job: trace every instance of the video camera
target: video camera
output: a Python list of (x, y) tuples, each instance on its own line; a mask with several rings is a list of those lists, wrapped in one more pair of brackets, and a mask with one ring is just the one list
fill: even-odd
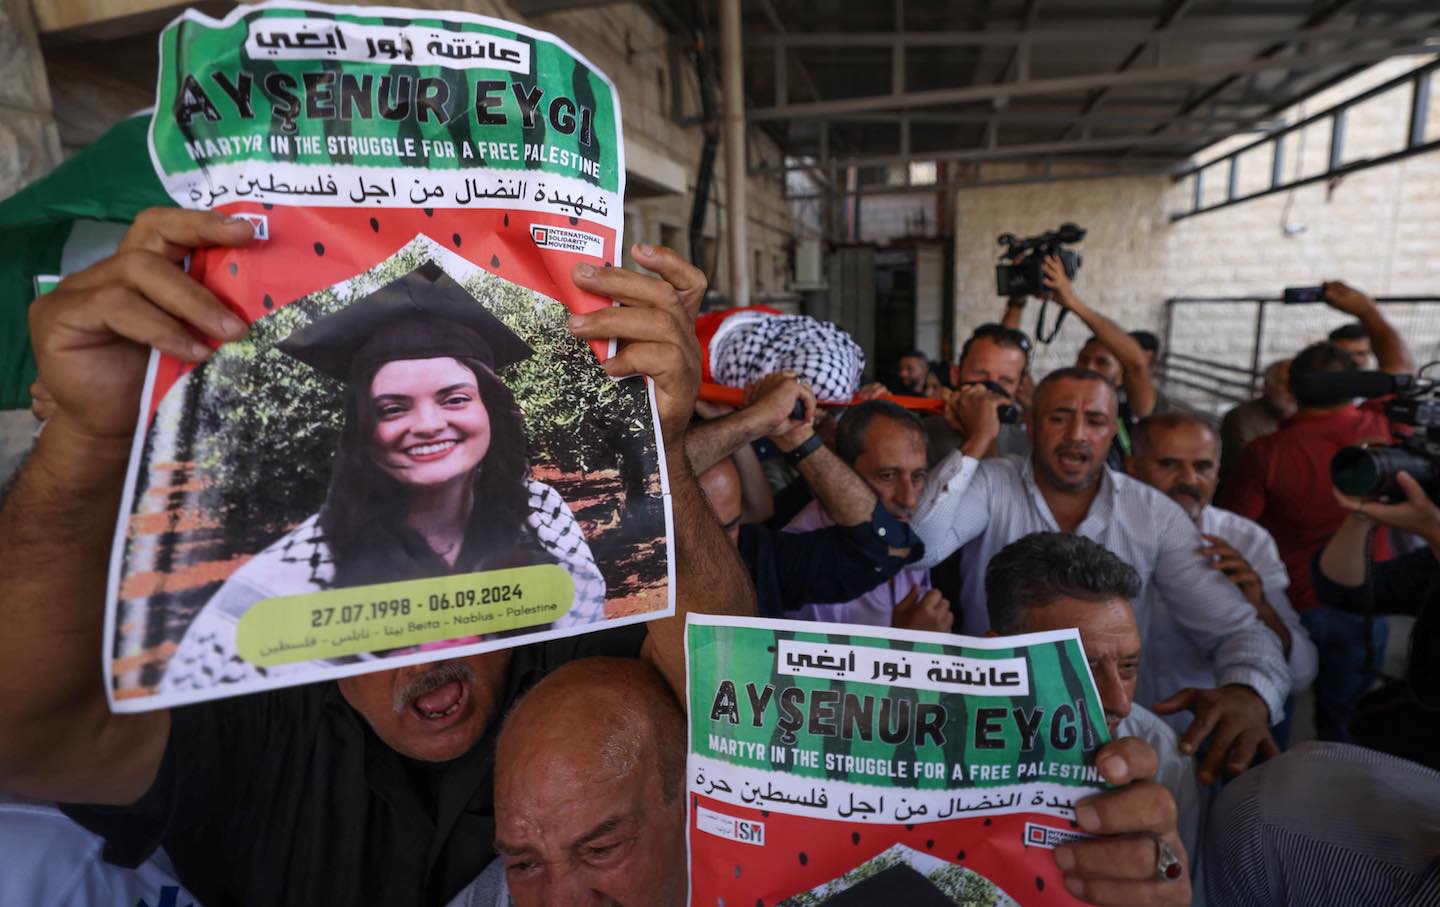
[(1371, 371), (1353, 372), (1318, 372), (1293, 376), (1291, 384), (1297, 396), (1340, 399), (1394, 397), (1384, 405), (1391, 424), (1402, 427), (1400, 444), (1345, 447), (1331, 461), (1331, 476), (1336, 488), (1346, 495), (1393, 502), (1403, 500), (1404, 493), (1395, 480), (1400, 471), (1408, 472), (1434, 501), (1440, 501), (1440, 389), (1435, 382), (1408, 375)]
[[(1018, 406), (1011, 402), (997, 403), (997, 413), (998, 421), (1002, 424), (1015, 424), (1021, 421), (1023, 414)], [(981, 385), (993, 393), (1009, 398), (1011, 394), (1001, 385), (996, 382), (988, 380), (962, 382), (957, 386), (962, 387), (974, 384)]]
[(1082, 255), (1062, 246), (1079, 242), (1086, 236), (1086, 230), (1071, 223), (1065, 223), (1056, 230), (1021, 239), (1010, 233), (1001, 234), (996, 241), (1005, 249), (996, 268), (997, 295), (1008, 298), (1027, 295), (1040, 296), (1046, 292), (1042, 279), (1041, 264), (1046, 257), (1053, 255), (1058, 256), (1068, 277), (1073, 279), (1082, 263)]

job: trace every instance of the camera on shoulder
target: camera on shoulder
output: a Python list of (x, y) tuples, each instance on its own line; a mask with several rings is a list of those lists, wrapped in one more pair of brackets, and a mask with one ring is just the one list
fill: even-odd
[(1338, 490), (1348, 496), (1394, 502), (1406, 497), (1396, 481), (1401, 471), (1410, 474), (1433, 501), (1440, 502), (1440, 387), (1433, 381), (1416, 376), (1375, 371), (1351, 371), (1347, 372), (1318, 372), (1296, 375), (1292, 378), (1292, 389), (1298, 397), (1340, 401), (1362, 398), (1386, 398), (1384, 410), (1400, 443), (1345, 447), (1331, 461), (1331, 478)]
[(1046, 292), (1042, 279), (1041, 262), (1051, 255), (1059, 257), (1068, 278), (1073, 279), (1082, 263), (1081, 254), (1064, 246), (1081, 242), (1087, 231), (1071, 223), (1065, 223), (1056, 230), (1018, 239), (1011, 233), (1001, 234), (996, 240), (1004, 249), (996, 266), (997, 295), (1004, 297), (1039, 296)]

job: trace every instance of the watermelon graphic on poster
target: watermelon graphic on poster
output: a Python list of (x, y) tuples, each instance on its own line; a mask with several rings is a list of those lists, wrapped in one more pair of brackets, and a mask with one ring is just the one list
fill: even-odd
[(1052, 853), (1057, 845), (1082, 836), (1073, 823), (1075, 802), (1106, 789), (1093, 762), (1109, 731), (1076, 630), (984, 639), (872, 627), (690, 615), (687, 632), (690, 738), (687, 777), (691, 904), (763, 904), (769, 907), (838, 907), (851, 904), (976, 905), (1003, 907), (1077, 904), (1065, 889)]
[(153, 354), (112, 557), (105, 660), (112, 706), (119, 711), (144, 710), (374, 671), (605, 629), (673, 614), (668, 484), (652, 391), (644, 379), (611, 380), (600, 367), (614, 345), (575, 340), (567, 318), (612, 304), (575, 287), (572, 268), (619, 264), (625, 171), (618, 99), (610, 79), (553, 35), (474, 14), (280, 2), (234, 8), (219, 19), (188, 10), (164, 29), (149, 152), (157, 175), (175, 203), (247, 220), (256, 236), (246, 247), (197, 249), (187, 270), (250, 328), (198, 366)]

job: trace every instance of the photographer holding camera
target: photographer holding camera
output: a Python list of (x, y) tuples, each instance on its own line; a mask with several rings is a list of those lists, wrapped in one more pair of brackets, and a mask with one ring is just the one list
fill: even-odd
[(947, 392), (944, 415), (927, 415), (923, 420), (927, 436), (927, 459), (932, 466), (954, 450), (964, 446), (968, 454), (976, 458), (999, 455), (1026, 455), (1030, 449), (1023, 423), (1024, 410), (1015, 397), (1027, 375), (1032, 344), (1025, 332), (996, 323), (987, 323), (978, 327), (962, 346), (958, 364), (954, 369), (955, 389)]
[[(1317, 596), (1326, 607), (1340, 609), (1372, 619), (1374, 614), (1410, 614), (1418, 618), (1412, 633), (1410, 656), (1403, 677), (1367, 694), (1356, 703), (1349, 728), (1354, 741), (1440, 770), (1440, 653), (1440, 635), (1436, 626), (1438, 612), (1433, 602), (1440, 591), (1440, 510), (1410, 473), (1400, 472), (1395, 480), (1405, 499), (1394, 504), (1347, 496), (1336, 490), (1335, 498), (1348, 516), (1315, 561), (1314, 579)], [(1389, 561), (1370, 564), (1367, 554), (1370, 538), (1377, 524), (1413, 533), (1427, 545)], [(1372, 575), (1367, 587), (1367, 567)]]
[(1051, 255), (1042, 262), (1043, 283), (1052, 298), (1068, 311), (1078, 316), (1093, 333), (1077, 355), (1076, 366), (1100, 373), (1118, 391), (1124, 391), (1120, 401), (1118, 431), (1107, 460), (1111, 468), (1122, 469), (1126, 458), (1131, 454), (1130, 429), (1156, 409), (1156, 394), (1151, 375), (1148, 356), (1137, 340), (1107, 317), (1091, 308), (1079, 299), (1060, 259)]
[[(1314, 557), (1340, 528), (1347, 514), (1331, 497), (1331, 461), (1345, 447), (1391, 440), (1390, 420), (1377, 402), (1357, 406), (1353, 399), (1366, 393), (1352, 382), (1365, 381), (1348, 352), (1327, 341), (1309, 345), (1292, 360), (1289, 381), (1299, 407), (1296, 414), (1284, 420), (1277, 431), (1254, 440), (1243, 449), (1221, 495), (1220, 506), (1261, 524), (1274, 537), (1291, 578), (1290, 599), (1320, 653), (1320, 669), (1315, 686), (1317, 735), (1324, 740), (1348, 741), (1349, 712), (1357, 699), (1368, 689), (1371, 671), (1384, 651), (1387, 627), (1383, 616), (1370, 623), (1344, 609), (1328, 607), (1317, 597), (1310, 568)], [(1394, 375), (1414, 372), (1413, 358), (1396, 330), (1385, 320), (1372, 298), (1337, 281), (1322, 286), (1323, 299), (1333, 308), (1356, 317), (1369, 332), (1381, 370)], [(1382, 560), (1392, 556), (1387, 533), (1375, 538), (1374, 557)]]
[[(1018, 327), (1028, 294), (1057, 302), (1063, 309), (1050, 334), (1052, 340), (1066, 314), (1075, 313), (1093, 333), (1077, 355), (1076, 366), (1099, 373), (1121, 394), (1118, 430), (1106, 463), (1113, 469), (1123, 470), (1125, 459), (1131, 452), (1130, 431), (1135, 424), (1155, 411), (1158, 398), (1150, 373), (1154, 352), (1148, 352), (1138, 339), (1102, 314), (1087, 306), (1074, 291), (1072, 278), (1080, 266), (1081, 256), (1059, 246), (1063, 242), (1079, 242), (1085, 231), (1068, 224), (1056, 232), (1018, 241), (1008, 233), (999, 238), (1011, 263), (997, 266), (997, 289), (1009, 297), (1001, 324), (1008, 328)], [(1042, 332), (1043, 308), (1035, 331), (1040, 342), (1049, 342)]]

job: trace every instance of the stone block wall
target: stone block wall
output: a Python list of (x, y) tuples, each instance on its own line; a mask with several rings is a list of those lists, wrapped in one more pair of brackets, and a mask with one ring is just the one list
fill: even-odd
[[(1075, 287), (1082, 298), (1127, 328), (1163, 329), (1166, 299), (1177, 296), (1229, 296), (1253, 293), (1277, 296), (1284, 287), (1340, 278), (1374, 295), (1440, 295), (1440, 158), (1438, 152), (1352, 174), (1334, 185), (1316, 184), (1171, 223), (1170, 213), (1190, 206), (1192, 183), (1161, 176), (1127, 177), (971, 189), (958, 192), (955, 217), (956, 345), (978, 324), (999, 318), (1004, 304), (994, 293), (995, 236), (1005, 231), (1025, 235), (1074, 221), (1090, 231), (1079, 247), (1085, 259)], [(1177, 310), (1174, 332), (1176, 350), (1248, 368), (1255, 327), (1254, 305), (1190, 305)], [(1409, 89), (1393, 90), (1352, 111), (1346, 130), (1346, 160), (1375, 156), (1400, 147), (1409, 111)], [(1275, 307), (1268, 307), (1262, 362), (1290, 355), (1348, 319), (1324, 306)], [(1440, 304), (1386, 307), (1421, 363), (1440, 357)], [(1310, 112), (1413, 68), (1420, 59), (1389, 61), (1305, 105)], [(1058, 340), (1035, 358), (1039, 374), (1070, 362), (1089, 333), (1071, 318)], [(1319, 135), (1307, 135), (1303, 156), (1294, 138), (1286, 149), (1287, 173), (1308, 173), (1323, 165), (1329, 125)], [(1266, 185), (1269, 172), (1268, 151), (1258, 161), (1243, 157), (1239, 176), (1242, 187)], [(1205, 179), (1210, 191), (1224, 193), (1224, 168), (1218, 168)], [(1440, 104), (1432, 103), (1428, 127), (1431, 137), (1440, 136)], [(1200, 157), (1205, 161), (1248, 142), (1238, 137)], [(1026, 310), (1024, 328), (1032, 332), (1037, 302)]]
[(8, 196), (53, 168), (62, 159), (59, 138), (53, 114), (50, 92), (29, 5), (21, 0), (0, 0), (0, 197)]

